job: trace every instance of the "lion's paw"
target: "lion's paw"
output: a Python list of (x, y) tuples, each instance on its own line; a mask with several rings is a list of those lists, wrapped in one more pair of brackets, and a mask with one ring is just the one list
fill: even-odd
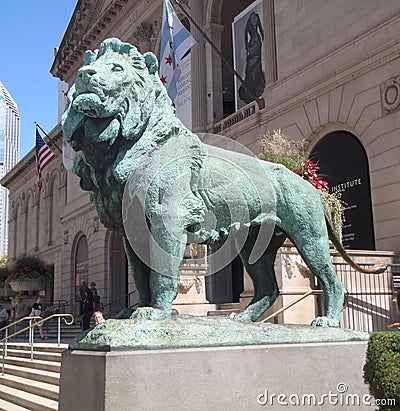
[(331, 318), (324, 316), (320, 316), (322, 317), (317, 317), (313, 320), (311, 324), (312, 326), (323, 327), (339, 327), (339, 320), (332, 318)]
[(132, 319), (145, 319), (158, 320), (166, 318), (168, 318), (171, 316), (171, 312), (161, 309), (150, 307), (139, 307), (138, 309), (134, 311), (132, 315), (129, 317)]

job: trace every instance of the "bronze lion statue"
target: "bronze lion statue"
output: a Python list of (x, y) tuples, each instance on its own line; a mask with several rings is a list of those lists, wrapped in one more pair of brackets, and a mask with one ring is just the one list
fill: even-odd
[(358, 266), (350, 259), (334, 232), (319, 193), (311, 184), (281, 165), (265, 162), (245, 154), (204, 143), (181, 123), (158, 75), (158, 60), (151, 52), (141, 55), (134, 46), (115, 39), (108, 39), (101, 44), (98, 50), (85, 52), (84, 65), (79, 71), (75, 82), (68, 94), (68, 104), (62, 120), (64, 137), (77, 153), (73, 171), (81, 178), (80, 186), (89, 192), (103, 224), (110, 229), (121, 233), (140, 299), (140, 307), (133, 315), (154, 318), (170, 317), (172, 302), (177, 297), (179, 267), (187, 243), (224, 243), (228, 238), (234, 242), (244, 265), (254, 284), (255, 295), (246, 309), (234, 317), (244, 321), (256, 321), (273, 304), (279, 293), (274, 271), (276, 253), (286, 238), (290, 238), (310, 269), (319, 279), (325, 294), (325, 315), (314, 320), (313, 325), (338, 327), (344, 295), (343, 287), (332, 266), (329, 243), (330, 238), (344, 259), (361, 272), (382, 272), (386, 267), (378, 266), (368, 270)]

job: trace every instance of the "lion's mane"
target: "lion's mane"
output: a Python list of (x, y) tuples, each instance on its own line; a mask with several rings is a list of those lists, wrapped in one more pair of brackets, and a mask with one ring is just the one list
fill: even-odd
[[(158, 75), (158, 62), (153, 53), (149, 52), (142, 55), (134, 46), (114, 38), (103, 41), (98, 50), (85, 52), (84, 65), (79, 71), (75, 83), (70, 89), (67, 99), (67, 107), (62, 120), (64, 137), (77, 153), (73, 170), (81, 179), (81, 188), (90, 192), (91, 201), (95, 203), (101, 220), (106, 226), (123, 234), (121, 207), (124, 186), (131, 173), (143, 159), (172, 137), (181, 137), (190, 136), (193, 142), (188, 159), (191, 163), (191, 169), (195, 179), (200, 168), (204, 155), (199, 139), (188, 130), (184, 126), (176, 116), (176, 112)], [(124, 70), (122, 79), (109, 70), (110, 65), (118, 63)]]

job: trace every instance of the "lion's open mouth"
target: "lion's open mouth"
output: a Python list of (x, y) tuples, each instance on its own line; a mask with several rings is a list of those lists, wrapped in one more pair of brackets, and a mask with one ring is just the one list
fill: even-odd
[(80, 112), (90, 117), (98, 118), (103, 116), (105, 111), (103, 103), (97, 94), (93, 93), (85, 93), (76, 97), (73, 102), (72, 106), (75, 111)]

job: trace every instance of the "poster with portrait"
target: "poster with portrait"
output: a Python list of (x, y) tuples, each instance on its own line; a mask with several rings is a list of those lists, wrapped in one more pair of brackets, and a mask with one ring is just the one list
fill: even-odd
[[(257, 97), (261, 96), (265, 88), (266, 81), (265, 76), (264, 25), (262, 0), (257, 0), (235, 17), (232, 26), (233, 54), (234, 68), (250, 88)], [(241, 83), (236, 77), (234, 77), (235, 97), (235, 108), (237, 110), (254, 101), (254, 95), (245, 87)]]

